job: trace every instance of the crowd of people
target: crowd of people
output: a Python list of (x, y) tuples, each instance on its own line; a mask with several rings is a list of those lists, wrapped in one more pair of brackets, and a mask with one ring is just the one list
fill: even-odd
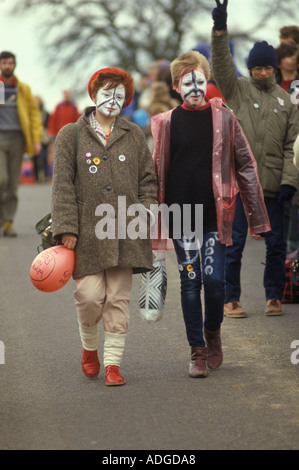
[[(102, 317), (105, 331), (104, 358), (107, 385), (122, 385), (126, 382), (119, 371), (129, 322), (129, 305), (133, 273), (150, 271), (152, 265), (151, 249), (164, 250), (167, 244), (159, 226), (157, 240), (98, 240), (93, 230), (96, 225), (95, 208), (102, 203), (114, 204), (118, 196), (126, 196), (130, 204), (141, 202), (150, 214), (150, 205), (154, 203), (192, 207), (191, 233), (183, 233), (177, 239), (171, 220), (168, 227), (168, 235), (176, 254), (181, 283), (181, 301), (188, 342), (191, 348), (190, 377), (207, 377), (209, 368), (218, 368), (222, 362), (221, 326), (224, 315), (229, 318), (247, 318), (247, 311), (241, 303), (241, 277), (242, 257), (249, 229), (251, 236), (264, 240), (266, 247), (264, 286), (266, 303), (264, 312), (268, 316), (282, 316), (282, 298), (285, 285), (285, 264), (287, 251), (298, 251), (299, 90), (299, 26), (285, 26), (280, 29), (280, 44), (276, 49), (263, 40), (254, 44), (247, 58), (248, 77), (241, 74), (235, 62), (227, 24), (227, 0), (217, 0), (212, 15), (214, 23), (211, 44), (199, 43), (191, 50), (170, 61), (162, 59), (151, 64), (135, 85), (130, 73), (113, 67), (102, 68), (93, 74), (88, 84), (89, 95), (94, 105), (79, 112), (68, 91), (52, 113), (46, 112), (41, 98), (33, 96), (29, 87), (18, 80), (14, 74), (17, 58), (10, 52), (0, 53), (0, 79), (5, 88), (5, 100), (0, 105), (0, 236), (17, 236), (13, 224), (17, 206), (18, 185), (24, 151), (33, 159), (37, 181), (42, 167), (45, 181), (53, 177), (53, 234), (67, 248), (77, 250), (74, 277), (76, 284), (75, 300), (83, 349), (82, 368), (86, 377), (96, 377), (101, 369), (98, 354), (98, 325)], [(194, 236), (195, 218), (194, 210), (198, 204), (203, 205), (203, 237), (200, 248)], [(205, 310), (201, 302), (201, 286), (204, 286)]]

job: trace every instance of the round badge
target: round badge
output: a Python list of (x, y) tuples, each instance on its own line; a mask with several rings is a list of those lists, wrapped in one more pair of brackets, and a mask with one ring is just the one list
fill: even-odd
[(187, 271), (190, 272), (194, 271), (193, 270), (193, 268), (191, 264), (190, 263), (187, 267)]
[(196, 275), (197, 274), (193, 271), (189, 272), (188, 275), (189, 279), (195, 279)]
[(95, 174), (97, 171), (98, 170), (96, 166), (95, 165), (91, 165), (93, 166), (90, 166), (89, 171), (93, 174)]
[(86, 162), (87, 164), (91, 164), (92, 163), (91, 159), (87, 159)]
[(119, 157), (119, 161), (122, 162), (124, 162), (126, 159), (125, 155), (120, 155)]
[(86, 153), (86, 158), (90, 159), (91, 157), (91, 153), (89, 152)]

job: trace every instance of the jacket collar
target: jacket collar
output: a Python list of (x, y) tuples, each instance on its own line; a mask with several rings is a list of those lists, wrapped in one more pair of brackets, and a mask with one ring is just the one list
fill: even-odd
[[(108, 147), (112, 144), (122, 136), (129, 130), (130, 130), (130, 126), (129, 122), (125, 119), (124, 119), (119, 116), (118, 115), (115, 121), (115, 125), (112, 133), (107, 143), (106, 147)], [(92, 106), (90, 107), (85, 108), (84, 112), (81, 118), (80, 119), (82, 118), (87, 125), (90, 126), (89, 119), (89, 115), (97, 109), (93, 106)]]

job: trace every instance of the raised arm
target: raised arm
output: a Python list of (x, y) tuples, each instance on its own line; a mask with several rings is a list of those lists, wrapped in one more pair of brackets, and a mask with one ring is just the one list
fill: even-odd
[(211, 62), (212, 68), (212, 73), (218, 87), (226, 102), (231, 106), (230, 101), (233, 97), (235, 106), (235, 98), (240, 94), (238, 79), (233, 60), (233, 58), (230, 52), (228, 35), (227, 30), (227, 10), (228, 0), (224, 0), (222, 4), (220, 0), (216, 0), (217, 7), (213, 9), (212, 14), (214, 25), (212, 32), (212, 48), (211, 46), (212, 58)]
[(223, 33), (227, 28), (227, 8), (228, 0), (224, 0), (222, 4), (220, 0), (216, 0), (217, 7), (213, 9), (212, 14), (212, 15), (214, 22), (214, 29), (216, 34), (219, 35), (223, 34)]

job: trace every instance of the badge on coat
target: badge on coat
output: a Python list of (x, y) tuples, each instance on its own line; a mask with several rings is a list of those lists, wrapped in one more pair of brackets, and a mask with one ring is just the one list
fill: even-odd
[(93, 157), (91, 153), (89, 152), (87, 152), (85, 156), (86, 158), (86, 162), (89, 166), (89, 172), (92, 174), (96, 174), (98, 170), (98, 166), (100, 163), (100, 158), (96, 157)]

